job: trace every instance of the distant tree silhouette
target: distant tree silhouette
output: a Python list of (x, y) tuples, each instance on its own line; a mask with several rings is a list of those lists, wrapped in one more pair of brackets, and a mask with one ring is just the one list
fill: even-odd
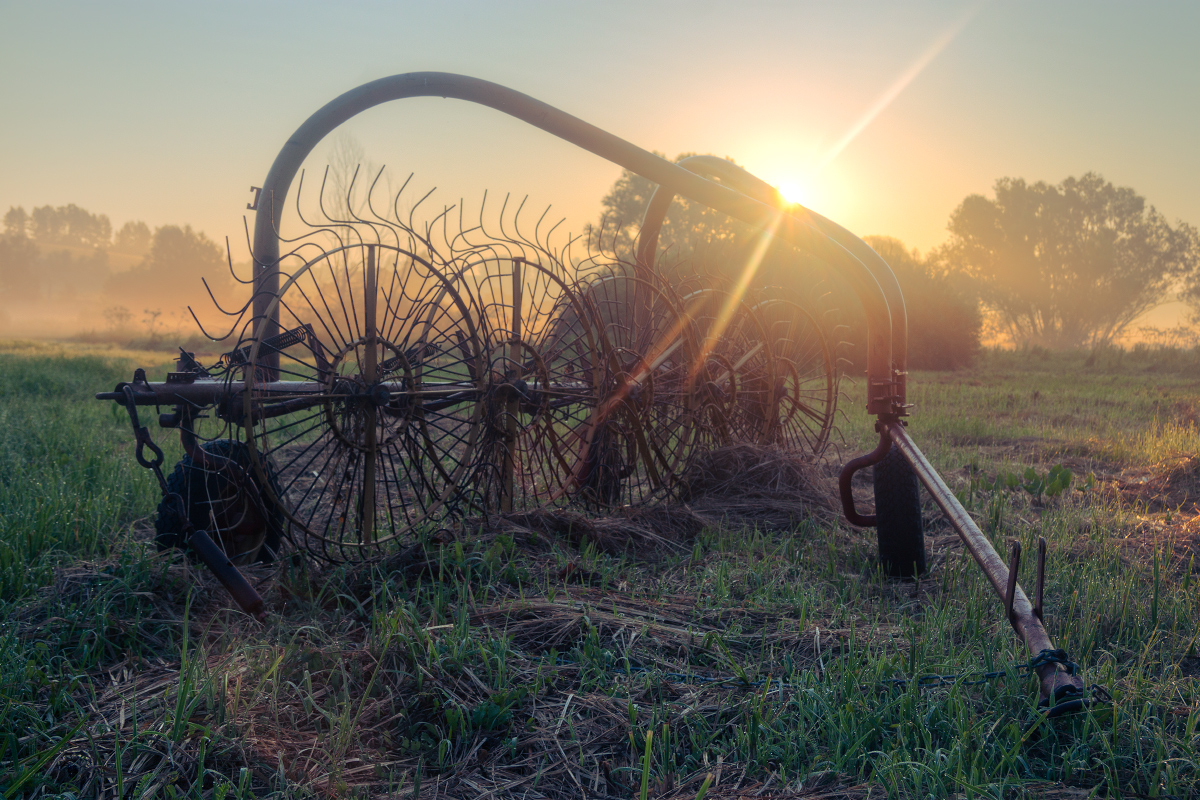
[(29, 216), (25, 211), (23, 207), (18, 206), (16, 207), (10, 207), (4, 218), (5, 230), (6, 234), (12, 236), (23, 237), (27, 236), (29, 221)]
[[(94, 215), (74, 205), (57, 209), (47, 206), (36, 209), (31, 217), (20, 207), (11, 207), (5, 216), (5, 233), (0, 239), (0, 292), (3, 300), (23, 302), (43, 300), (55, 301), (71, 298), (100, 289), (108, 275), (107, 253), (101, 247), (111, 230), (107, 217)], [(65, 249), (71, 246), (95, 247), (89, 253), (73, 253)], [(40, 233), (43, 238), (36, 241), (32, 236)]]
[(114, 237), (113, 250), (124, 253), (137, 256), (143, 256), (148, 253), (153, 242), (153, 234), (144, 221), (131, 221), (125, 223)]
[[(755, 230), (750, 226), (702, 204), (677, 196), (665, 216), (659, 238), (659, 256), (672, 260), (686, 259), (700, 252), (711, 251), (716, 247), (727, 249), (747, 246), (755, 236)], [(653, 181), (624, 169), (620, 176), (601, 202), (603, 211), (598, 225), (589, 228), (593, 243), (621, 252), (631, 250), (638, 235), (646, 207), (657, 186)], [(691, 152), (678, 155), (676, 161), (695, 155)]]
[(917, 251), (911, 251), (898, 239), (881, 236), (869, 236), (864, 239), (889, 265), (896, 276), (905, 300), (908, 323), (908, 364), (912, 369), (951, 370), (968, 366), (980, 350), (982, 322), (979, 300), (970, 282), (948, 273), (934, 260), (922, 259)]
[(1068, 178), (1058, 185), (1007, 178), (996, 181), (994, 198), (971, 194), (953, 212), (949, 225), (951, 240), (934, 255), (947, 270), (958, 271), (976, 280), (982, 300), (995, 310), (1015, 342), (1058, 348), (1105, 344), (1119, 337), (1136, 317), (1163, 302), (1180, 279), (1195, 275), (1200, 265), (1200, 241), (1196, 229), (1180, 221), (1174, 228), (1133, 189), (1116, 187), (1093, 172), (1078, 178)]
[(108, 216), (102, 215), (94, 215), (73, 204), (60, 207), (44, 206), (33, 209), (30, 219), (30, 236), (40, 243), (54, 245), (69, 245), (105, 248), (111, 243), (112, 229)]
[(150, 249), (139, 265), (126, 271), (113, 274), (108, 281), (107, 292), (122, 301), (156, 303), (176, 300), (175, 305), (182, 306), (190, 299), (196, 298), (198, 291), (202, 293), (201, 278), (206, 278), (215, 293), (228, 289), (229, 275), (223, 251), (202, 232), (195, 231), (189, 226), (166, 225), (155, 229)]
[(40, 271), (36, 267), (39, 255), (37, 246), (26, 236), (7, 232), (0, 239), (0, 301), (28, 301), (38, 299), (41, 290)]

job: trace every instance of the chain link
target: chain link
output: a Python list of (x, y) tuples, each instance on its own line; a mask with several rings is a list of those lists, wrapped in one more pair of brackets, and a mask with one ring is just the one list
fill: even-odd
[(914, 683), (920, 688), (934, 688), (958, 684), (966, 686), (979, 685), (1005, 677), (1010, 670), (1018, 675), (1028, 675), (1033, 673), (1040, 667), (1050, 664), (1057, 664), (1062, 666), (1068, 675), (1073, 676), (1079, 672), (1079, 666), (1070, 659), (1066, 651), (1062, 649), (1044, 649), (1032, 657), (1029, 662), (1012, 664), (1009, 669), (986, 672), (978, 672), (924, 675), (914, 679), (904, 678), (893, 678), (880, 682), (903, 689), (910, 683)]
[[(971, 687), (1002, 679), (1010, 674), (1025, 676), (1034, 674), (1038, 668), (1050, 664), (1058, 664), (1071, 676), (1078, 675), (1080, 668), (1063, 649), (1045, 649), (1036, 654), (1027, 662), (1013, 664), (1007, 669), (994, 671), (922, 675), (916, 678), (893, 678), (880, 680), (875, 686), (904, 690), (911, 684), (922, 690), (958, 685)], [(661, 678), (676, 683), (700, 686), (726, 685), (757, 689), (770, 684), (771, 690), (782, 689), (787, 685), (781, 678), (768, 678), (751, 681), (739, 676), (709, 676), (675, 672), (660, 672)], [(607, 673), (619, 675), (641, 675), (655, 673), (653, 668), (631, 665), (627, 667), (605, 667)], [(1090, 702), (1111, 703), (1113, 698), (1106, 688), (1098, 684), (1092, 684), (1089, 688)], [(578, 662), (559, 656), (556, 663), (561, 666), (579, 666)], [(870, 684), (859, 687), (865, 690), (870, 688)]]

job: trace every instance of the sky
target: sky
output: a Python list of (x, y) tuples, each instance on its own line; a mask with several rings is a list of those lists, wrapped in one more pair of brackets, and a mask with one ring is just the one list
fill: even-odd
[[(1200, 2), (1020, 1), (839, 2), (519, 1), (511, 2), (16, 2), (0, 0), (0, 207), (75, 204), (110, 217), (116, 229), (127, 220), (192, 225), (217, 240), (231, 237), (235, 259), (245, 258), (243, 223), (247, 203), (289, 134), (329, 99), (368, 80), (409, 71), (450, 71), (498, 82), (547, 102), (649, 150), (726, 155), (859, 235), (890, 235), (924, 251), (945, 241), (949, 214), (970, 193), (986, 194), (1001, 176), (1053, 182), (1092, 171), (1141, 193), (1171, 221), (1200, 222)], [(450, 202), (512, 192), (539, 207), (550, 205), (575, 231), (599, 216), (600, 201), (621, 169), (498, 112), (455, 100), (414, 98), (373, 109), (345, 124), (336, 135), (360, 143), (369, 160)], [(322, 169), (332, 146), (323, 142), (308, 162)]]

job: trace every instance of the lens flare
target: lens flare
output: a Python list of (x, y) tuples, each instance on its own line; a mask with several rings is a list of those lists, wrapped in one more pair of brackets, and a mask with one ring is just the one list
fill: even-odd
[(807, 207), (809, 204), (808, 192), (806, 187), (797, 181), (789, 180), (784, 180), (779, 182), (777, 189), (785, 201), (792, 204), (801, 205)]

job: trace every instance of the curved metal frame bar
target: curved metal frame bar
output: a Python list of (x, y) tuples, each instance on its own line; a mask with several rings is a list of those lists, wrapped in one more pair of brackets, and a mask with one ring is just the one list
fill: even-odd
[[(715, 178), (734, 189), (775, 208), (812, 226), (851, 253), (872, 275), (885, 296), (890, 313), (891, 347), (891, 369), (886, 386), (879, 386), (872, 380), (868, 388), (868, 409), (871, 413), (902, 416), (906, 409), (907, 320), (905, 302), (898, 282), (888, 264), (860, 238), (831, 220), (802, 206), (785, 201), (776, 188), (732, 162), (715, 156), (699, 155), (681, 159), (676, 165), (707, 178)], [(637, 257), (639, 263), (653, 268), (661, 227), (675, 194), (668, 186), (659, 184), (647, 206), (640, 229)], [(861, 300), (862, 294), (852, 274), (846, 275)], [(886, 411), (878, 409), (888, 399), (890, 406)]]
[(372, 81), (339, 96), (314, 113), (290, 137), (274, 161), (261, 190), (253, 243), (255, 292), (254, 309), (256, 327), (265, 325), (264, 336), (273, 335), (278, 323), (267, 312), (272, 298), (278, 291), (279, 229), (287, 193), (304, 159), (323, 138), (342, 123), (365, 110), (390, 101), (414, 97), (456, 98), (490, 107), (542, 129), (682, 195), (759, 228), (778, 225), (777, 236), (844, 271), (864, 307), (868, 328), (868, 411), (878, 414), (892, 413), (892, 325), (888, 297), (872, 271), (855, 254), (817, 227), (814, 221), (783, 213), (780, 209), (688, 171), (599, 128), (529, 96), (490, 82), (450, 73), (420, 72), (397, 75)]

